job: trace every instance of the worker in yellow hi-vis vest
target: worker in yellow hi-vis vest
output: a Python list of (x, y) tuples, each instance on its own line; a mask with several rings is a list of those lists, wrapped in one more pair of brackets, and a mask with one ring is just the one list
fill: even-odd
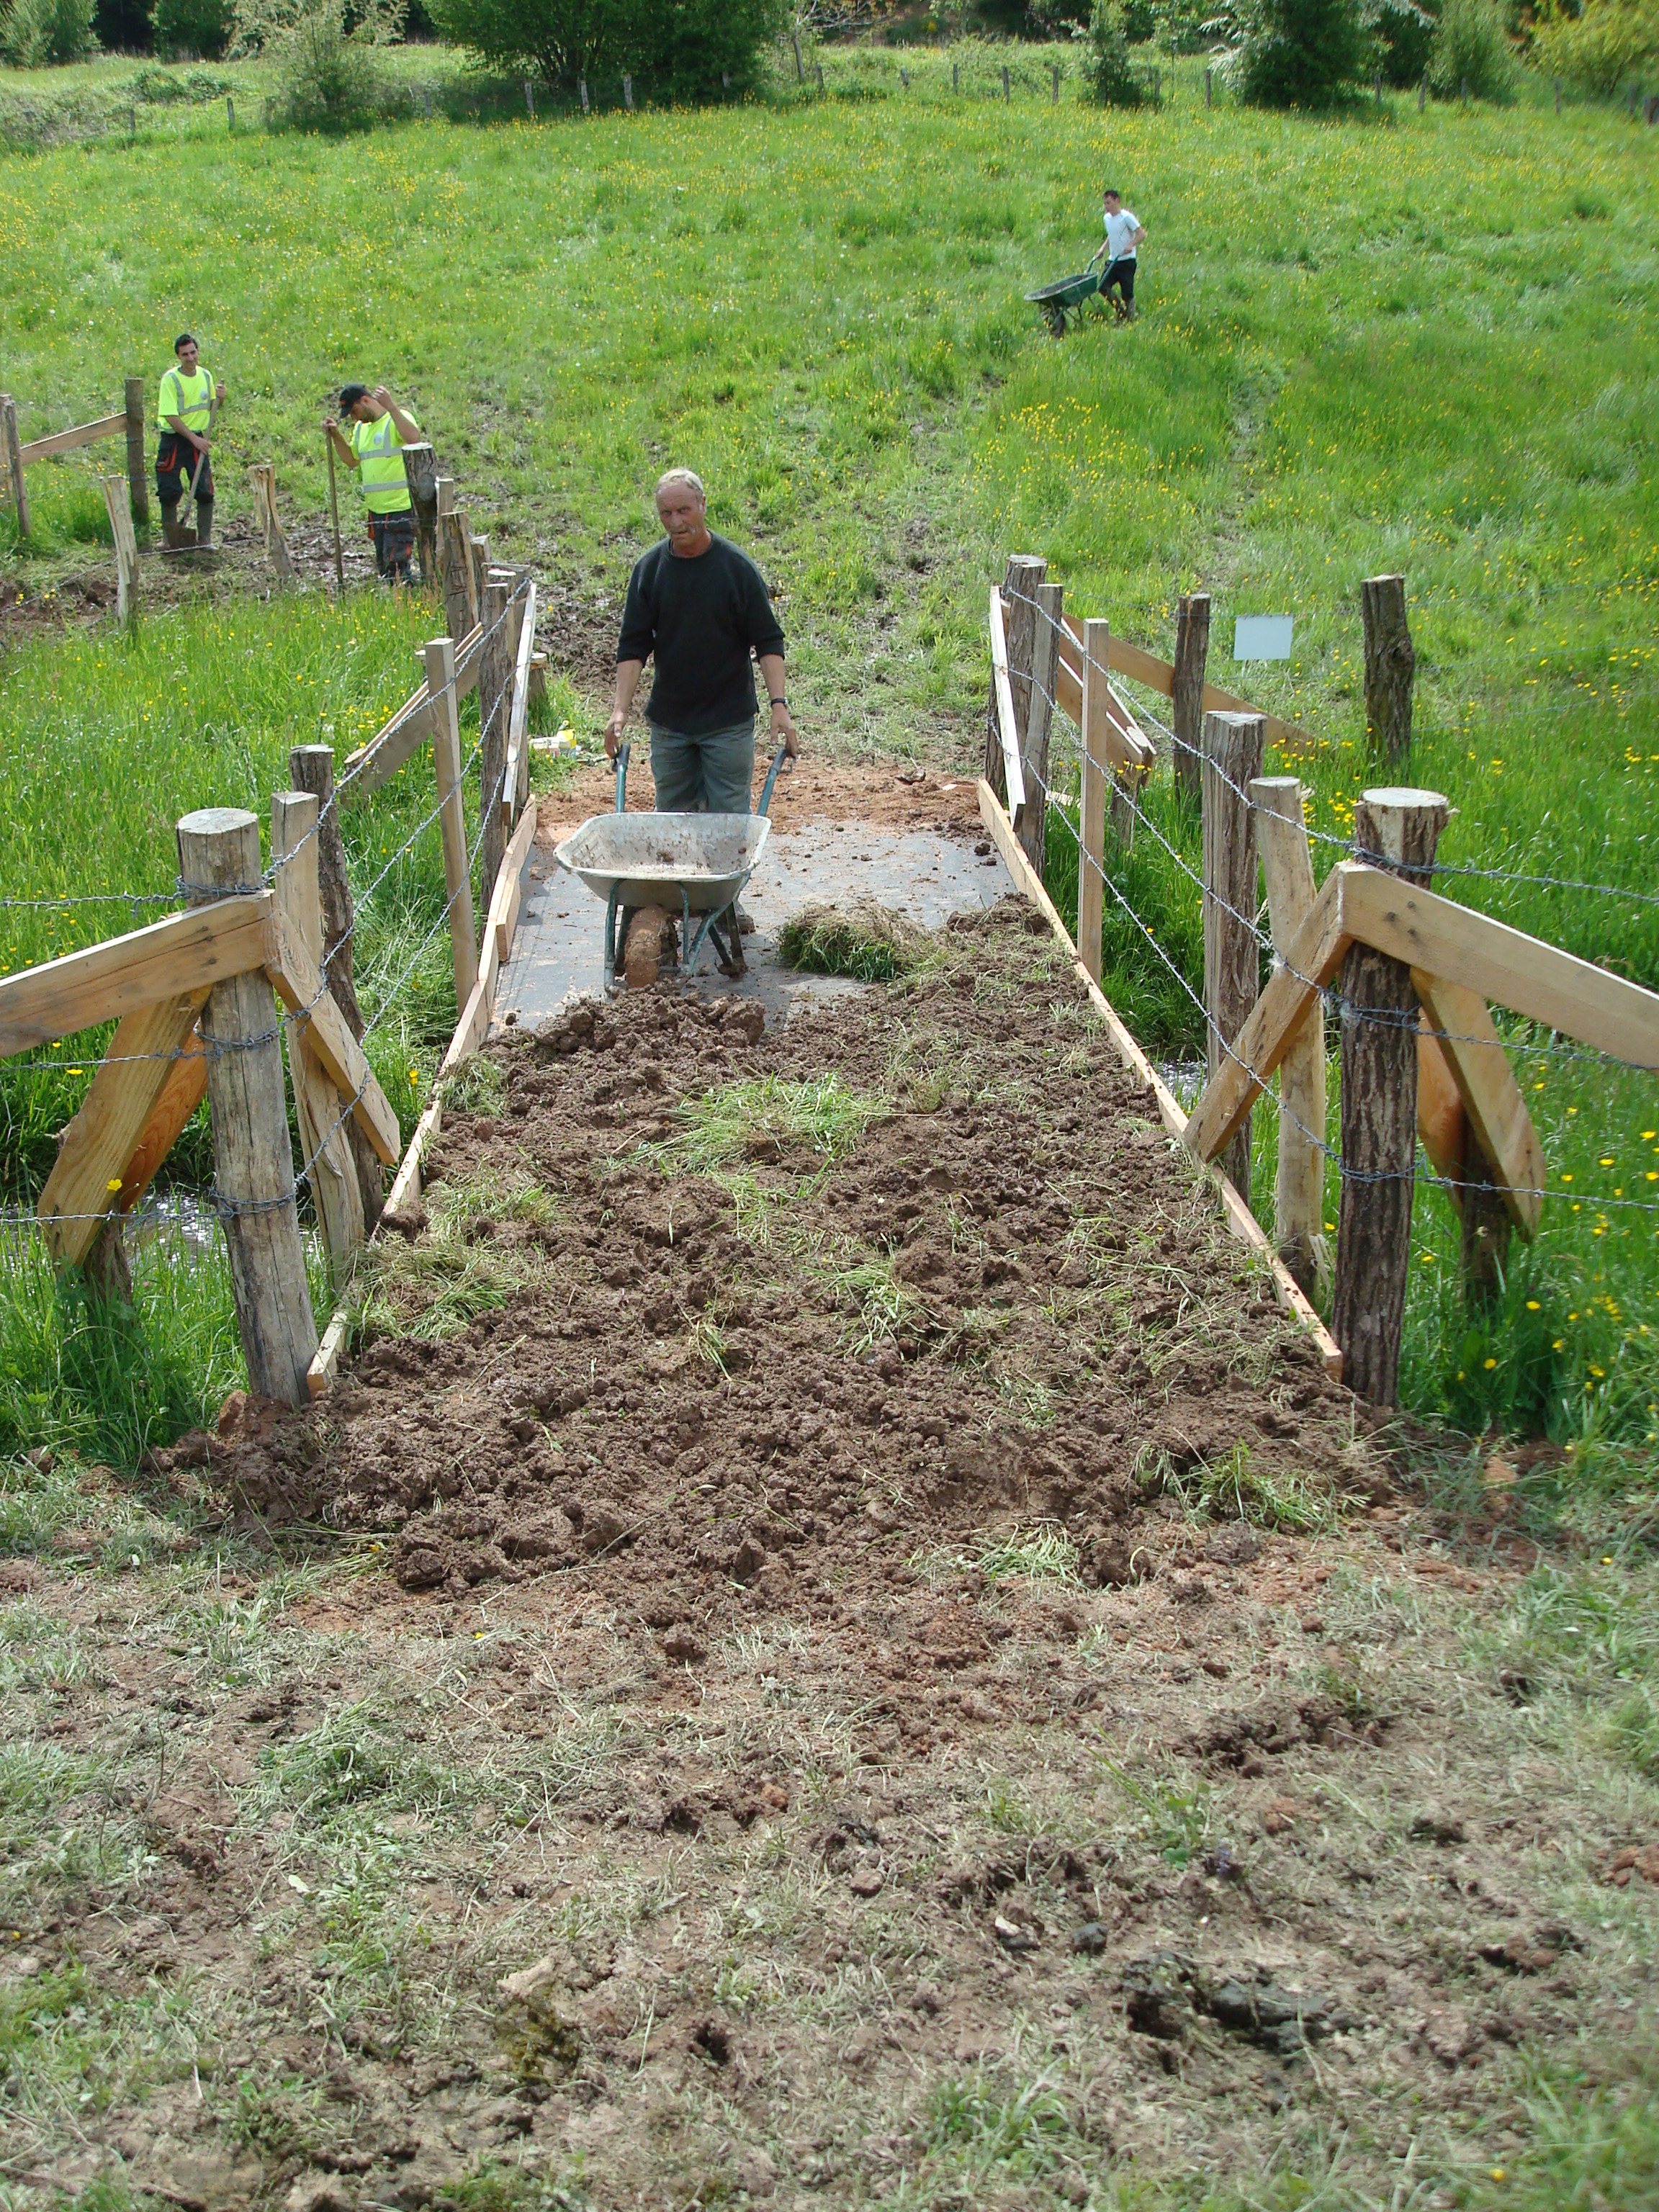
[(186, 331), (175, 340), (175, 364), (161, 378), (158, 406), (159, 440), (155, 469), (166, 544), (175, 547), (189, 542), (179, 520), (180, 506), (193, 485), (197, 507), (196, 544), (210, 544), (215, 492), (210, 453), (211, 424), (225, 397), (224, 385), (200, 367), (197, 337)]
[(421, 428), (412, 412), (398, 404), (384, 385), (370, 390), (361, 383), (349, 383), (341, 389), (340, 408), (349, 427), (343, 434), (337, 420), (329, 417), (325, 426), (347, 466), (359, 471), (379, 574), (396, 584), (410, 582), (415, 542), (414, 511), (402, 453), (404, 445), (420, 441)]

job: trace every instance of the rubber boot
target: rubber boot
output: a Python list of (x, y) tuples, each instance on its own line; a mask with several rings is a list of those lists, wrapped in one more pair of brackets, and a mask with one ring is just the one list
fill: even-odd
[(164, 544), (169, 548), (179, 550), (194, 541), (179, 523), (180, 501), (177, 501), (161, 502), (161, 513)]
[(208, 547), (212, 542), (211, 533), (215, 502), (210, 499), (201, 499), (197, 501), (197, 521), (196, 543), (198, 547)]

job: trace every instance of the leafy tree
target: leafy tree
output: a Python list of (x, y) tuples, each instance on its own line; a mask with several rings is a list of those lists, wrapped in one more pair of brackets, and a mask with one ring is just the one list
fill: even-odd
[(1441, 97), (1455, 98), (1466, 84), (1471, 97), (1505, 105), (1515, 102), (1519, 70), (1503, 21), (1492, 0), (1443, 0), (1432, 47), (1431, 77), (1431, 88)]
[(432, 13), (444, 35), (495, 69), (516, 70), (527, 66), (549, 82), (573, 90), (580, 76), (592, 81), (627, 73), (659, 98), (696, 100), (720, 94), (724, 76), (741, 92), (758, 79), (761, 48), (782, 27), (781, 0), (430, 0)]
[(1659, 69), (1659, 0), (1590, 0), (1576, 16), (1560, 9), (1547, 15), (1541, 9), (1534, 30), (1533, 58), (1548, 75), (1562, 76), (1595, 94), (1610, 97), (1625, 82), (1639, 80)]
[(234, 19), (232, 0), (155, 0), (154, 37), (156, 52), (165, 54), (187, 52), (214, 60), (222, 56), (229, 42)]
[(1432, 0), (1432, 6), (1417, 4), (1417, 0), (1375, 0), (1367, 17), (1376, 46), (1376, 64), (1387, 83), (1397, 88), (1418, 86), (1427, 73), (1437, 27), (1437, 12), (1441, 0)]
[(1277, 108), (1326, 108), (1336, 104), (1364, 79), (1371, 63), (1372, 44), (1361, 17), (1359, 0), (1255, 0), (1238, 60), (1237, 80), (1242, 98), (1249, 104)]
[(0, 17), (0, 52), (12, 65), (21, 68), (36, 68), (81, 60), (96, 50), (98, 43), (94, 27), (96, 0), (15, 0)]
[(1091, 97), (1099, 105), (1124, 107), (1138, 107), (1142, 102), (1142, 90), (1130, 64), (1124, 25), (1117, 0), (1096, 0), (1081, 72)]

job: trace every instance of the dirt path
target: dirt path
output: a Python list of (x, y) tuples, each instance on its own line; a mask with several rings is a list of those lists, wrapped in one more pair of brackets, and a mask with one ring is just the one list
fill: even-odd
[[(447, 1114), (422, 1207), (379, 1274), (366, 1352), (310, 1416), (240, 1415), (166, 1459), (175, 1490), (227, 1512), (217, 1542), (104, 1530), (105, 1557), (179, 1554), (123, 1588), (56, 1566), (13, 1566), (3, 1644), (35, 1778), (8, 1881), (7, 2001), (52, 2022), (60, 2073), (32, 2086), (6, 2155), (67, 2188), (97, 2176), (189, 2206), (1106, 2204), (1109, 2184), (1326, 2167), (1383, 2202), (1401, 2166), (1451, 2181), (1501, 2165), (1516, 2130), (1515, 2051), (1581, 2051), (1648, 1993), (1643, 1880), (1604, 1884), (1628, 1806), (1537, 1723), (1508, 1644), (1517, 1555), (1417, 1511), (1125, 1079), (1048, 933), (1013, 902), (950, 933), (916, 976), (760, 1031), (752, 1009), (644, 995), (498, 1049)], [(269, 1540), (330, 1528), (335, 1564), (283, 1570)]]

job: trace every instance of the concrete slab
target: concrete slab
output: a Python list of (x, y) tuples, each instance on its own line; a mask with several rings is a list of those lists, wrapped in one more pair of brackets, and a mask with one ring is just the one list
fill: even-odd
[[(777, 943), (785, 922), (814, 901), (845, 904), (858, 897), (872, 898), (928, 931), (941, 927), (952, 914), (987, 908), (1014, 889), (1000, 856), (933, 831), (883, 830), (857, 820), (816, 823), (772, 836), (741, 902), (757, 927), (744, 941), (749, 970), (736, 981), (720, 975), (708, 944), (689, 986), (708, 999), (735, 995), (760, 1000), (772, 1023), (786, 1021), (793, 1007), (866, 988), (849, 979), (800, 975), (778, 964)], [(508, 1026), (540, 1027), (573, 998), (602, 993), (604, 907), (542, 847), (533, 848), (513, 953), (498, 984), (492, 1030)]]

